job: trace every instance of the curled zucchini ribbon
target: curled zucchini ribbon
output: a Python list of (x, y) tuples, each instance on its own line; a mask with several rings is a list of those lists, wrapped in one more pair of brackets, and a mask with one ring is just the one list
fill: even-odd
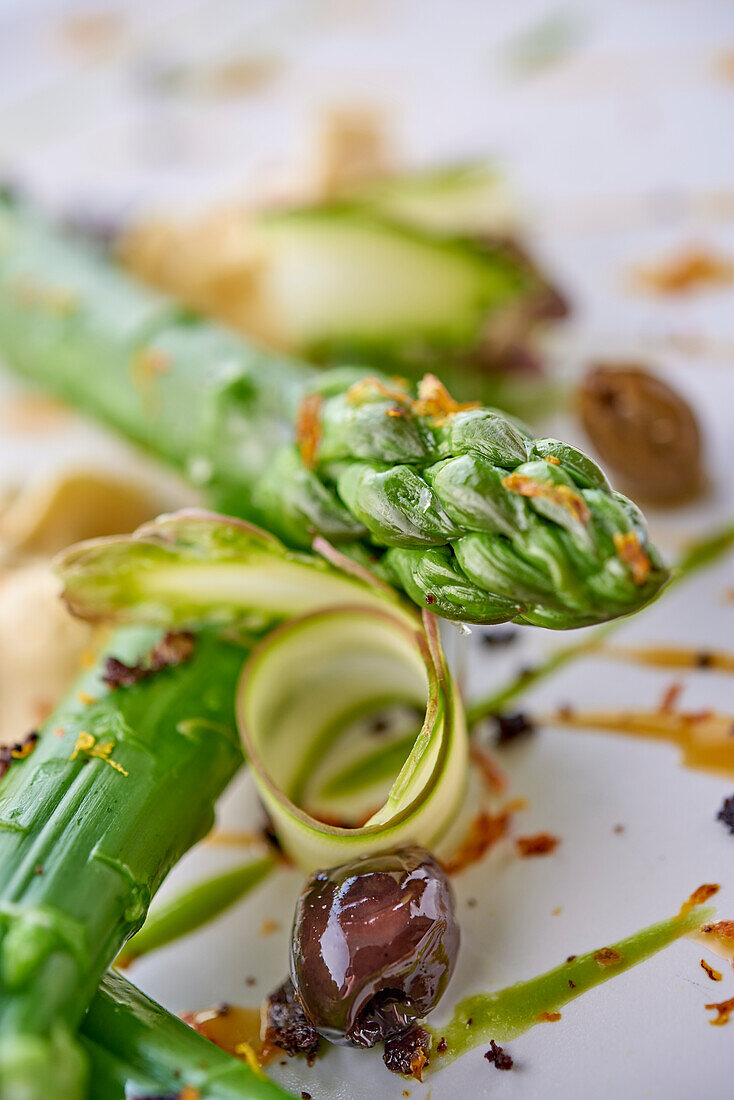
[[(173, 628), (217, 628), (260, 639), (244, 668), (237, 694), (238, 723), (252, 773), (285, 851), (307, 871), (408, 842), (436, 848), (457, 814), (464, 797), (468, 767), (467, 732), (462, 706), (444, 659), (434, 616), (417, 612), (359, 566), (331, 554), (331, 560), (289, 551), (270, 535), (245, 522), (205, 512), (189, 511), (163, 517), (126, 538), (93, 540), (68, 550), (57, 561), (67, 603), (80, 617), (154, 623)], [(362, 826), (345, 828), (324, 823), (306, 811), (315, 771), (338, 750), (354, 721), (395, 702), (426, 711), (419, 732), (382, 805)]]

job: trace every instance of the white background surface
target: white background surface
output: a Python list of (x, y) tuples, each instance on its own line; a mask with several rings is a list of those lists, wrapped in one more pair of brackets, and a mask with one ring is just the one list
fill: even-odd
[[(721, 55), (734, 50), (734, 6), (721, 0), (622, 0), (557, 7), (547, 2), (387, 2), (231, 2), (115, 4), (120, 29), (102, 58), (71, 47), (63, 34), (69, 4), (0, 3), (0, 166), (51, 206), (119, 213), (159, 205), (200, 203), (218, 195), (257, 192), (292, 168), (322, 107), (358, 101), (385, 108), (400, 155), (415, 163), (456, 156), (496, 154), (518, 183), (537, 248), (572, 296), (575, 318), (556, 343), (559, 368), (572, 373), (593, 358), (633, 354), (666, 373), (692, 400), (706, 429), (713, 483), (707, 502), (651, 519), (652, 529), (668, 552), (734, 513), (734, 299), (727, 289), (660, 301), (629, 291), (629, 268), (695, 242), (734, 256), (734, 80), (724, 76)], [(720, 915), (734, 916), (734, 839), (713, 818), (731, 783), (680, 769), (674, 748), (595, 734), (548, 729), (503, 754), (513, 793), (530, 801), (516, 828), (522, 833), (547, 830), (563, 838), (555, 855), (521, 862), (502, 850), (456, 879), (465, 943), (444, 1011), (470, 990), (503, 986), (672, 913), (699, 882), (721, 882)], [(701, 971), (699, 946), (685, 941), (568, 1006), (560, 1023), (541, 1025), (509, 1045), (518, 1071), (498, 1074), (476, 1051), (422, 1086), (390, 1077), (375, 1056), (338, 1050), (310, 1069), (295, 1062), (283, 1070), (283, 1082), (320, 1100), (416, 1097), (584, 1098), (730, 1098), (734, 1089), (734, 1028), (710, 1028), (703, 1003), (733, 995), (734, 973), (715, 986)], [(289, 921), (300, 878), (282, 874), (213, 926), (137, 965), (132, 978), (175, 1011), (220, 1002), (253, 1003), (284, 977)], [(729, 561), (676, 590), (623, 629), (623, 640), (734, 646), (734, 604), (723, 601), (734, 575)], [(656, 705), (671, 676), (591, 658), (558, 674), (532, 695), (532, 707)], [(156, 75), (173, 64), (269, 55), (281, 62), (280, 73), (259, 93), (226, 99), (155, 92)], [(0, 438), (0, 473), (6, 481), (83, 457), (118, 464), (128, 451), (74, 420), (39, 439)], [(480, 693), (563, 638), (525, 629), (520, 645), (505, 651), (483, 650), (476, 635), (467, 642), (470, 692)], [(522, 71), (510, 63), (520, 37), (551, 16), (565, 23), (570, 49), (544, 67)], [(734, 710), (731, 677), (699, 671), (685, 675), (684, 706)], [(200, 847), (176, 870), (163, 891), (240, 854)], [(232, 826), (250, 814), (245, 775), (225, 798), (221, 823)], [(278, 920), (281, 930), (265, 938), (257, 934), (264, 917)]]

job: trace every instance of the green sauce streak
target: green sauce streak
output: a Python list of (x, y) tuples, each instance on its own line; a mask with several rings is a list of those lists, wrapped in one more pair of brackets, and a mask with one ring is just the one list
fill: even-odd
[[(597, 960), (598, 950), (581, 955), (543, 974), (493, 993), (472, 995), (458, 1004), (448, 1025), (441, 1029), (428, 1029), (432, 1038), (431, 1071), (435, 1071), (478, 1045), (488, 1044), (491, 1039), (500, 1042), (508, 1041), (522, 1034), (540, 1022), (542, 1013), (553, 1013), (590, 989), (643, 961), (687, 933), (713, 918), (715, 910), (698, 906), (682, 917), (678, 915), (648, 927), (610, 946), (620, 958), (605, 966)], [(442, 1037), (446, 1040), (447, 1048), (443, 1054), (437, 1052), (436, 1045)]]

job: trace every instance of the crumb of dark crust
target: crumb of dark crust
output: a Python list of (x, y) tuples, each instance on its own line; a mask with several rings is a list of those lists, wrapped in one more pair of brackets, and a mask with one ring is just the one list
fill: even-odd
[(497, 1044), (493, 1039), (490, 1043), (490, 1050), (484, 1053), (484, 1058), (498, 1070), (507, 1071), (513, 1068), (514, 1062), (511, 1056), (505, 1052), (503, 1048)]
[(568, 719), (572, 717), (574, 713), (574, 709), (571, 705), (566, 703), (558, 707), (557, 713), (560, 718)]
[(194, 635), (188, 632), (168, 632), (142, 661), (133, 665), (128, 665), (114, 657), (107, 657), (102, 680), (112, 690), (122, 687), (129, 687), (152, 676), (157, 672), (183, 663), (189, 660), (193, 654), (195, 642)]
[(550, 854), (557, 848), (560, 843), (559, 838), (547, 833), (542, 833), (531, 836), (516, 837), (516, 844), (519, 853), (522, 858), (528, 858), (544, 856)]
[(38, 732), (34, 730), (29, 733), (22, 741), (10, 744), (0, 746), (0, 779), (2, 779), (8, 771), (12, 764), (29, 756), (35, 748), (39, 738)]
[(722, 822), (728, 828), (730, 833), (734, 835), (734, 794), (724, 799), (716, 819)]
[(467, 899), (467, 907), (470, 908), (475, 908), (477, 905), (477, 899), (472, 897), (472, 898)]
[(271, 994), (266, 1001), (264, 1039), (281, 1049), (291, 1057), (304, 1053), (309, 1061), (317, 1055), (320, 1045), (320, 1038), (316, 1030), (305, 1015), (295, 996), (295, 992), (292, 981), (288, 979)]
[(312, 1100), (311, 1094), (304, 1090), (302, 1090), (301, 1093), (301, 1100)]
[(492, 629), (484, 633), (480, 636), (483, 645), (489, 648), (503, 648), (512, 644), (517, 641), (519, 634), (518, 630), (512, 628), (498, 629)]
[(473, 1019), (474, 1018), (471, 1017), (467, 1018), (466, 1025), (467, 1027), (471, 1027), (473, 1023)]
[(495, 714), (490, 717), (496, 733), (495, 744), (499, 746), (508, 744), (518, 738), (535, 732), (535, 725), (531, 718), (523, 711)]
[(425, 597), (425, 601), (428, 606), (435, 604), (435, 596), (429, 593), (427, 593)]
[(621, 962), (622, 958), (621, 954), (615, 948), (607, 947), (599, 950), (595, 953), (594, 958), (598, 965), (605, 967), (611, 966)]
[(251, 987), (257, 984), (257, 979), (252, 976), (247, 976), (245, 979), (246, 986)]
[(613, 828), (613, 834), (619, 835), (625, 832), (625, 826), (622, 824), (616, 824)]
[(711, 667), (714, 660), (713, 656), (710, 652), (704, 651), (700, 651), (696, 653), (694, 662), (696, 667), (702, 669)]
[(384, 1045), (383, 1062), (389, 1071), (402, 1075), (415, 1077), (418, 1081), (422, 1081), (422, 1072), (424, 1067), (429, 1064), (430, 1038), (425, 1029), (421, 1027), (414, 1027), (409, 1030), (386, 1041)]
[(448, 1048), (448, 1045), (445, 1037), (441, 1037), (437, 1045), (436, 1050), (438, 1054), (442, 1054), (446, 1052)]
[(574, 961), (577, 957), (577, 955), (571, 955), (566, 958), (566, 963), (570, 963)]
[(568, 982), (569, 987), (572, 989), (576, 988), (576, 983), (569, 979)]
[(367, 731), (370, 735), (378, 736), (387, 732), (390, 728), (390, 724), (384, 716), (375, 716), (369, 723)]

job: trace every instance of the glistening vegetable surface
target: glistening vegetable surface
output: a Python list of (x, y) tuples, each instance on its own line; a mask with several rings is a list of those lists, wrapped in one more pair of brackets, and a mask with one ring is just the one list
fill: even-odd
[[(426, 614), (423, 622), (409, 605), (403, 606), (367, 572), (364, 580), (308, 556), (287, 554), (275, 540), (244, 523), (211, 514), (190, 512), (163, 518), (130, 538), (94, 540), (65, 552), (57, 561), (67, 601), (76, 614), (201, 627), (263, 628), (287, 617), (288, 603), (293, 617), (269, 634), (250, 657), (238, 691), (237, 712), (247, 760), (282, 845), (298, 864), (309, 870), (411, 842), (432, 848), (446, 834), (463, 798), (467, 772), (467, 740), (462, 708), (445, 664), (433, 616)], [(322, 823), (306, 811), (320, 764), (336, 749), (353, 720), (393, 703), (407, 704), (425, 712), (425, 719), (382, 807), (360, 828), (342, 828)], [(251, 617), (264, 592), (266, 616)]]
[(76, 1100), (83, 1094), (86, 1065), (71, 1036), (103, 973), (129, 935), (143, 922), (152, 895), (179, 857), (212, 826), (214, 802), (243, 759), (234, 724), (233, 695), (244, 651), (214, 638), (198, 638), (192, 659), (176, 668), (164, 669), (138, 684), (113, 690), (102, 681), (106, 655), (134, 663), (149, 650), (159, 632), (137, 628), (118, 633), (97, 667), (84, 676), (44, 726), (34, 752), (12, 765), (0, 788), (0, 861), (4, 870), (0, 906), (0, 1088), (1, 1099)]
[(83, 243), (63, 236), (18, 208), (0, 209), (0, 352), (17, 369), (184, 470), (228, 510), (264, 525), (294, 547), (310, 548), (315, 534), (334, 542), (403, 589), (418, 604), (443, 617), (481, 623), (515, 620), (555, 628), (568, 628), (607, 620), (636, 611), (657, 593), (667, 577), (638, 509), (610, 489), (601, 469), (574, 448), (553, 439), (534, 440), (524, 428), (492, 409), (456, 405), (435, 379), (425, 379), (418, 396), (352, 369), (321, 373), (250, 346), (222, 328), (184, 313), (181, 308), (134, 282)]

